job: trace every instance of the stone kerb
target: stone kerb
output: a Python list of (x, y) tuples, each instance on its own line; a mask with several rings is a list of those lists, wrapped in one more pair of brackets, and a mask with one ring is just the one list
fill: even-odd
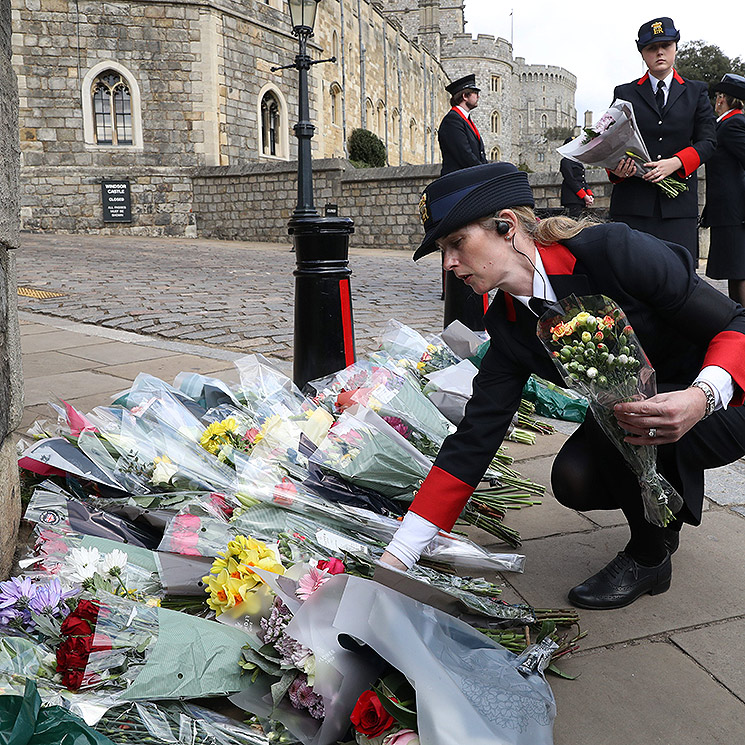
[(20, 154), (18, 134), (18, 95), (15, 75), (11, 66), (11, 15), (10, 0), (0, 0), (0, 578), (5, 578), (12, 562), (20, 513), (20, 493), (15, 445), (10, 433), (20, 423), (23, 403), (20, 351), (20, 338), (17, 318), (15, 252), (19, 244), (18, 203), (18, 187)]

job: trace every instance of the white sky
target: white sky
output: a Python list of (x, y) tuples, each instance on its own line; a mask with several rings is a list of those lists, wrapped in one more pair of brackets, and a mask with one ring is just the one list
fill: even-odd
[(466, 30), (472, 34), (485, 33), (511, 40), (510, 11), (514, 8), (513, 55), (525, 58), (527, 64), (549, 64), (561, 66), (573, 73), (578, 79), (575, 103), (581, 125), (585, 109), (593, 110), (595, 118), (610, 105), (614, 86), (640, 77), (646, 69), (636, 48), (635, 42), (639, 26), (646, 21), (663, 16), (671, 17), (681, 34), (681, 42), (701, 39), (708, 43), (718, 45), (727, 56), (745, 58), (745, 4), (740, 0), (714, 0), (708, 3), (697, 0), (679, 0), (663, 3), (629, 0), (602, 2), (558, 2), (554, 0), (525, 0), (521, 3), (510, 0), (465, 0)]

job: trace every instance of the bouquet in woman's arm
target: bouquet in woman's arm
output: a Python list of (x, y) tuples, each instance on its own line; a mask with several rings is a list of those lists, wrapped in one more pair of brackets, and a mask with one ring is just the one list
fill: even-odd
[(624, 441), (625, 433), (618, 424), (613, 411), (616, 403), (645, 399), (656, 394), (655, 373), (623, 311), (615, 302), (602, 295), (578, 297), (572, 295), (556, 304), (562, 309), (558, 312), (549, 309), (539, 320), (537, 333), (555, 363), (567, 386), (586, 396), (593, 414), (603, 430), (620, 452), (639, 480), (647, 520), (654, 525), (665, 526), (682, 505), (682, 498), (666, 479), (656, 471), (656, 446), (634, 445)]
[[(652, 161), (636, 122), (632, 103), (617, 98), (611, 106), (592, 127), (586, 127), (580, 136), (556, 149), (562, 156), (583, 164), (599, 166), (611, 170), (615, 169), (621, 159), (629, 157), (635, 161), (636, 165), (635, 177), (640, 177), (648, 170), (643, 164)], [(676, 178), (669, 176), (656, 184), (668, 198), (674, 198), (688, 189), (687, 184)]]

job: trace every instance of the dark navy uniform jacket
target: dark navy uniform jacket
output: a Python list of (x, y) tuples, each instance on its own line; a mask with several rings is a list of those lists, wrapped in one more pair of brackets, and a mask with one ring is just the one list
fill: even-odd
[(454, 108), (445, 115), (441, 122), (438, 132), (438, 140), (442, 155), (442, 175), (466, 168), (487, 163), (483, 141), (475, 128)]
[(585, 169), (582, 164), (567, 158), (562, 158), (560, 164), (560, 171), (563, 177), (561, 192), (560, 203), (565, 206), (576, 205), (584, 205), (584, 198), (587, 194), (592, 195), (592, 192), (587, 185)]
[[(604, 294), (621, 305), (656, 373), (658, 392), (687, 388), (705, 365), (718, 365), (730, 373), (735, 381), (735, 394), (730, 405), (742, 405), (745, 386), (745, 310), (697, 276), (691, 256), (683, 247), (667, 243), (617, 222), (589, 227), (573, 238), (538, 250), (556, 296)], [(473, 394), (457, 432), (446, 439), (431, 470), (409, 509), (446, 530), (450, 530), (505, 436), (510, 421), (519, 404), (525, 382), (531, 372), (562, 385), (558, 371), (536, 335), (537, 317), (520, 302), (499, 290), (483, 321), (492, 341), (473, 384)], [(703, 487), (703, 471), (687, 472), (685, 463), (680, 470), (683, 497), (694, 514), (700, 515)]]
[(745, 223), (745, 116), (741, 110), (734, 110), (716, 124), (717, 148), (706, 165), (706, 204), (702, 217), (702, 224), (706, 226), (731, 226)]
[(660, 188), (637, 177), (621, 179), (609, 174), (615, 185), (612, 192), (610, 210), (611, 216), (623, 215), (652, 216), (658, 203), (663, 218), (698, 217), (697, 184), (696, 169), (711, 157), (716, 146), (715, 119), (705, 83), (684, 79), (674, 71), (667, 102), (661, 114), (658, 110), (648, 73), (636, 81), (617, 86), (614, 91), (614, 97), (629, 101), (633, 106), (636, 121), (652, 161), (678, 156), (683, 164), (683, 169), (674, 175), (687, 179), (689, 189), (673, 199), (664, 196)]

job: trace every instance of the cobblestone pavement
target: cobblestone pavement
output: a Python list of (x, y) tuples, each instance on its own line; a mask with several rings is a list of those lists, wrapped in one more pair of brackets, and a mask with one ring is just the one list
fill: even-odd
[[(140, 238), (111, 236), (30, 234), (24, 234), (17, 254), (18, 286), (63, 293), (63, 297), (40, 299), (18, 296), (19, 309), (163, 338), (217, 346), (287, 359), (292, 357), (294, 277), (295, 259), (287, 245), (225, 241)], [(350, 254), (352, 296), (357, 352), (365, 353), (375, 348), (379, 333), (390, 318), (396, 318), (427, 334), (441, 327), (443, 307), (440, 297), (440, 279), (435, 258), (414, 263), (408, 251), (353, 249)]]

